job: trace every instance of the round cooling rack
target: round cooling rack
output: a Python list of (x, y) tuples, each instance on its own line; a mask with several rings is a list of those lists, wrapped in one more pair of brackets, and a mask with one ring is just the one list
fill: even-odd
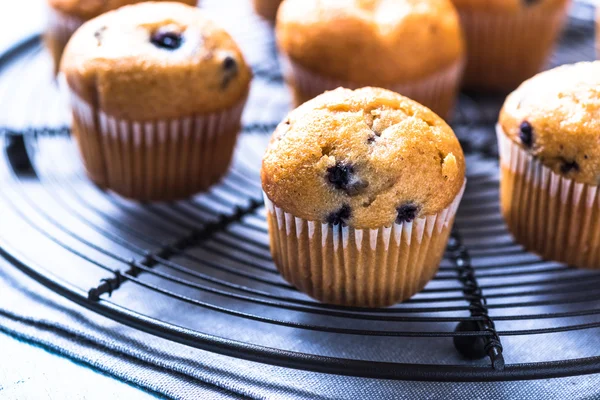
[[(493, 381), (547, 378), (600, 372), (600, 273), (544, 261), (520, 248), (507, 232), (499, 212), (498, 173), (494, 126), (504, 96), (462, 95), (452, 123), (468, 156), (468, 186), (440, 271), (421, 293), (404, 303), (385, 309), (348, 308), (317, 303), (286, 283), (276, 271), (270, 255), (259, 176), (260, 160), (271, 131), (291, 105), (280, 71), (270, 25), (254, 16), (248, 4), (232, 6), (230, 1), (205, 0), (202, 5), (236, 37), (254, 70), (255, 77), (235, 159), (229, 174), (218, 186), (189, 200), (174, 203), (138, 204), (96, 188), (85, 176), (67, 127), (69, 120), (66, 104), (51, 76), (51, 65), (38, 35), (27, 39), (0, 55), (0, 150), (0, 253), (17, 268), (59, 294), (110, 319), (178, 343), (234, 357), (286, 367), (353, 376), (393, 379), (444, 381)], [(576, 3), (552, 65), (594, 59), (592, 7)]]

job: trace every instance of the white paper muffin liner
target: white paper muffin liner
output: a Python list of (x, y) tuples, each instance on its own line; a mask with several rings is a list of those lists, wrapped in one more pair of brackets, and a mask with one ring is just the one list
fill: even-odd
[(508, 90), (516, 87), (525, 80), (538, 73), (548, 60), (553, 48), (567, 17), (567, 7), (562, 7), (552, 12), (534, 6), (516, 14), (466, 10), (459, 10), (460, 17), (467, 44), (467, 64), (464, 76), (464, 82), (465, 86), (478, 89), (501, 90)]
[(240, 126), (240, 122), (246, 98), (231, 108), (217, 113), (164, 120), (146, 121), (133, 121), (115, 118), (95, 108), (71, 91), (74, 131), (86, 170), (91, 179), (99, 185), (127, 197), (139, 200), (171, 200), (186, 197), (203, 190), (218, 182), (228, 169), (232, 156)]
[(65, 47), (73, 34), (85, 21), (79, 18), (62, 13), (48, 6), (48, 19), (45, 37), (46, 42), (52, 54), (54, 62), (55, 72), (58, 71), (62, 54)]
[(501, 127), (496, 126), (502, 175), (501, 184), (501, 201), (502, 211), (510, 231), (518, 242), (528, 249), (537, 253), (548, 259), (567, 263), (574, 266), (590, 268), (600, 268), (600, 193), (597, 186), (580, 183), (554, 172), (510, 139), (503, 131)]
[[(388, 89), (410, 98), (426, 106), (444, 118), (448, 117), (454, 106), (465, 64), (464, 60), (459, 60), (450, 66), (419, 80), (385, 86), (383, 88)], [(284, 72), (295, 93), (296, 103), (300, 104), (321, 94), (326, 91), (342, 87), (350, 89), (356, 89), (369, 85), (359, 84), (348, 81), (333, 79), (310, 71), (287, 57), (281, 57)]]
[(420, 290), (431, 280), (438, 270), (465, 186), (464, 186), (450, 205), (438, 214), (420, 218), (408, 223), (395, 223), (391, 226), (377, 229), (356, 229), (346, 226), (311, 221), (296, 217), (275, 205), (264, 192), (270, 236), (271, 251), (276, 265), (284, 278), (299, 289), (315, 299), (332, 304), (365, 307), (381, 307), (391, 305), (409, 298)]

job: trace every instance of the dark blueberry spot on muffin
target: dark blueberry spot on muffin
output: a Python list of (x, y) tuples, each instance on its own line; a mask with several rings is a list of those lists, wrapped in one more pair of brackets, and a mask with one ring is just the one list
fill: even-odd
[(237, 76), (238, 72), (238, 64), (235, 58), (228, 54), (224, 59), (222, 63), (223, 76), (221, 85), (222, 89), (226, 89), (232, 80)]
[(177, 49), (181, 46), (183, 39), (181, 34), (175, 32), (165, 31), (157, 31), (151, 35), (151, 43), (160, 48), (169, 50), (173, 50)]
[(567, 174), (572, 171), (578, 172), (580, 168), (578, 163), (574, 160), (570, 161), (563, 159), (562, 160), (561, 171), (563, 174)]
[(419, 212), (420, 208), (415, 203), (409, 202), (411, 203), (406, 203), (397, 208), (397, 214), (396, 223), (412, 222), (417, 216)]
[(529, 122), (525, 121), (523, 121), (520, 126), (520, 132), (519, 134), (522, 144), (527, 147), (532, 147), (533, 143), (533, 128)]
[(327, 216), (326, 222), (332, 225), (337, 225), (341, 224), (346, 225), (351, 216), (351, 210), (348, 204), (344, 204), (340, 209), (332, 213)]
[(360, 179), (355, 172), (354, 167), (348, 164), (338, 162), (335, 166), (329, 167), (327, 170), (327, 180), (338, 189), (345, 191), (350, 197), (358, 194), (369, 185), (368, 183)]
[(367, 143), (370, 144), (374, 143), (377, 137), (377, 135), (372, 134), (374, 135), (369, 135), (367, 139)]
[(95, 37), (97, 41), (97, 45), (100, 46), (102, 41), (102, 37), (104, 32), (107, 28), (106, 26), (103, 26), (94, 32), (94, 37)]
[(237, 63), (235, 59), (231, 56), (227, 55), (229, 56), (226, 56), (223, 62), (223, 69), (226, 70), (236, 70), (237, 68)]
[(524, 4), (528, 6), (533, 5), (539, 2), (539, 0), (523, 0)]
[(588, 155), (584, 155), (584, 159), (588, 159)]

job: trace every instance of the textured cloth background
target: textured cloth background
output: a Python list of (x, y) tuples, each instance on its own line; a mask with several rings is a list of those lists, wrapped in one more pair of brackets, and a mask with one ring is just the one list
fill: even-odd
[[(193, 349), (151, 336), (123, 326), (79, 307), (32, 281), (7, 263), (0, 261), (0, 329), (19, 338), (29, 340), (58, 353), (80, 361), (124, 380), (176, 399), (203, 399), (223, 397), (277, 398), (384, 399), (590, 399), (599, 398), (600, 379), (599, 375), (524, 382), (494, 383), (442, 383), (402, 382), (334, 376), (274, 367), (225, 357)], [(10, 368), (10, 363), (5, 360), (0, 363), (0, 368)], [(560, 342), (551, 344), (560, 347)]]

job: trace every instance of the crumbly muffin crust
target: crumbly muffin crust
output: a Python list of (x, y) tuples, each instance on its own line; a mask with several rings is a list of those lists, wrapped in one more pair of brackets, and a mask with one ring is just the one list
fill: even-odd
[(596, 185), (600, 184), (600, 62), (584, 62), (563, 66), (539, 74), (524, 83), (508, 97), (501, 111), (499, 123), (503, 131), (515, 142), (555, 172), (581, 183)]
[(452, 0), (452, 1), (459, 11), (488, 11), (512, 13), (517, 13), (524, 10), (533, 8), (553, 10), (566, 4), (571, 0)]
[[(147, 0), (48, 0), (48, 4), (55, 10), (83, 20), (87, 20), (98, 16), (109, 11), (128, 5), (134, 4), (146, 1)], [(169, 0), (172, 1), (178, 1), (193, 6), (197, 5), (198, 0)], [(163, 0), (155, 0), (159, 2)]]
[(175, 2), (145, 2), (109, 12), (87, 22), (74, 34), (67, 46), (61, 66), (70, 88), (84, 100), (98, 107), (111, 116), (124, 119), (143, 120), (163, 119), (215, 112), (233, 106), (244, 98), (248, 91), (251, 73), (238, 47), (229, 34), (215, 24), (199, 9)]
[(278, 44), (282, 51), (295, 62), (312, 71), (328, 77), (369, 85), (385, 86), (423, 78), (461, 61), (464, 55), (464, 44), (457, 14), (450, 0), (284, 0), (280, 7), (276, 27)]
[(340, 88), (317, 97), (291, 112), (275, 131), (263, 160), (261, 174), (263, 189), (271, 201), (283, 210), (303, 219), (334, 224), (342, 223), (358, 229), (375, 228), (390, 226), (395, 222), (407, 222), (419, 217), (435, 214), (447, 207), (457, 196), (464, 182), (465, 164), (463, 152), (451, 128), (439, 117), (424, 106), (391, 91), (369, 87), (353, 91)]

